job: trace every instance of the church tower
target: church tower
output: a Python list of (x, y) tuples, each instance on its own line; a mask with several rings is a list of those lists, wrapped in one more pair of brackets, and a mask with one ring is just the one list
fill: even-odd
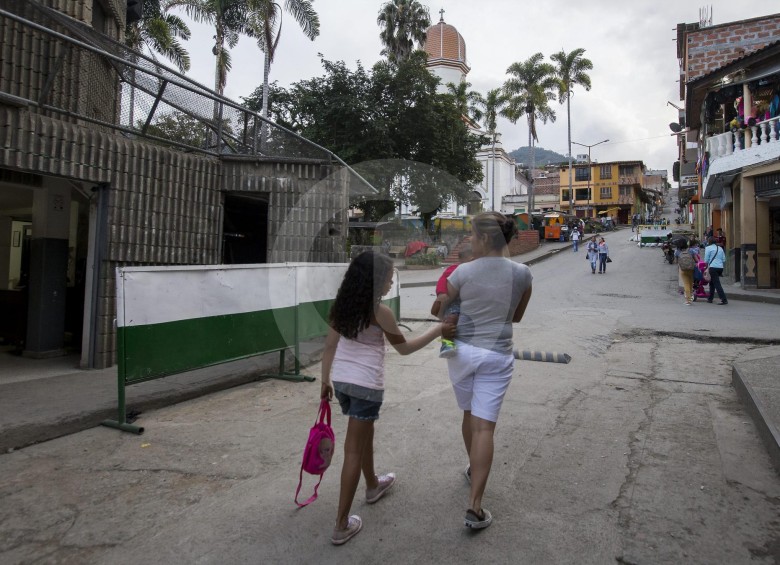
[(440, 12), (440, 21), (427, 29), (424, 48), (428, 56), (427, 66), (430, 72), (442, 80), (438, 91), (447, 92), (447, 84), (452, 83), (456, 85), (466, 80), (466, 76), (470, 70), (466, 57), (466, 45), (464, 39), (454, 26), (445, 23), (443, 17), (444, 11), (443, 8)]

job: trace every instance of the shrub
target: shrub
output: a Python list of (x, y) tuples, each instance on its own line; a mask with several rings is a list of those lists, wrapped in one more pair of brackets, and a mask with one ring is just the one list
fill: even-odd
[(441, 265), (441, 259), (437, 253), (425, 253), (421, 252), (405, 259), (405, 265), (414, 265), (437, 266)]

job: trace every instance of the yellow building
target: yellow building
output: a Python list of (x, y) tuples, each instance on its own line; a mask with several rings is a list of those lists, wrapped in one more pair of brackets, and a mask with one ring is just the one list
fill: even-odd
[(605, 163), (587, 162), (573, 164), (572, 184), (573, 196), (573, 209), (570, 201), (569, 180), (569, 165), (562, 165), (559, 170), (560, 178), (560, 209), (583, 218), (587, 217), (598, 218), (606, 214), (617, 219), (618, 223), (629, 223), (633, 214), (642, 212), (641, 202), (646, 200), (642, 187), (645, 166), (642, 161), (617, 161)]

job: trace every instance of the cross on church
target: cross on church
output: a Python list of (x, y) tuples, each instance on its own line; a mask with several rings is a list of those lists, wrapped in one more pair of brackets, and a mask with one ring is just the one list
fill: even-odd
[(444, 22), (443, 17), (445, 11), (443, 8), (439, 10), (440, 16), (440, 22)]

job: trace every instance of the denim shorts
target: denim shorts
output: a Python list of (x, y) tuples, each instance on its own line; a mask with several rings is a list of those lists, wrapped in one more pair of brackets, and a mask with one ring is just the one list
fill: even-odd
[[(343, 383), (335, 383), (334, 389), (334, 393), (340, 405), (343, 414), (358, 420), (373, 421), (379, 419), (379, 411), (382, 404), (382, 400), (359, 398), (362, 396), (371, 396), (376, 397), (376, 394), (361, 394), (361, 392), (370, 390), (359, 386)], [(373, 393), (379, 392), (379, 399), (382, 391), (369, 391)]]

